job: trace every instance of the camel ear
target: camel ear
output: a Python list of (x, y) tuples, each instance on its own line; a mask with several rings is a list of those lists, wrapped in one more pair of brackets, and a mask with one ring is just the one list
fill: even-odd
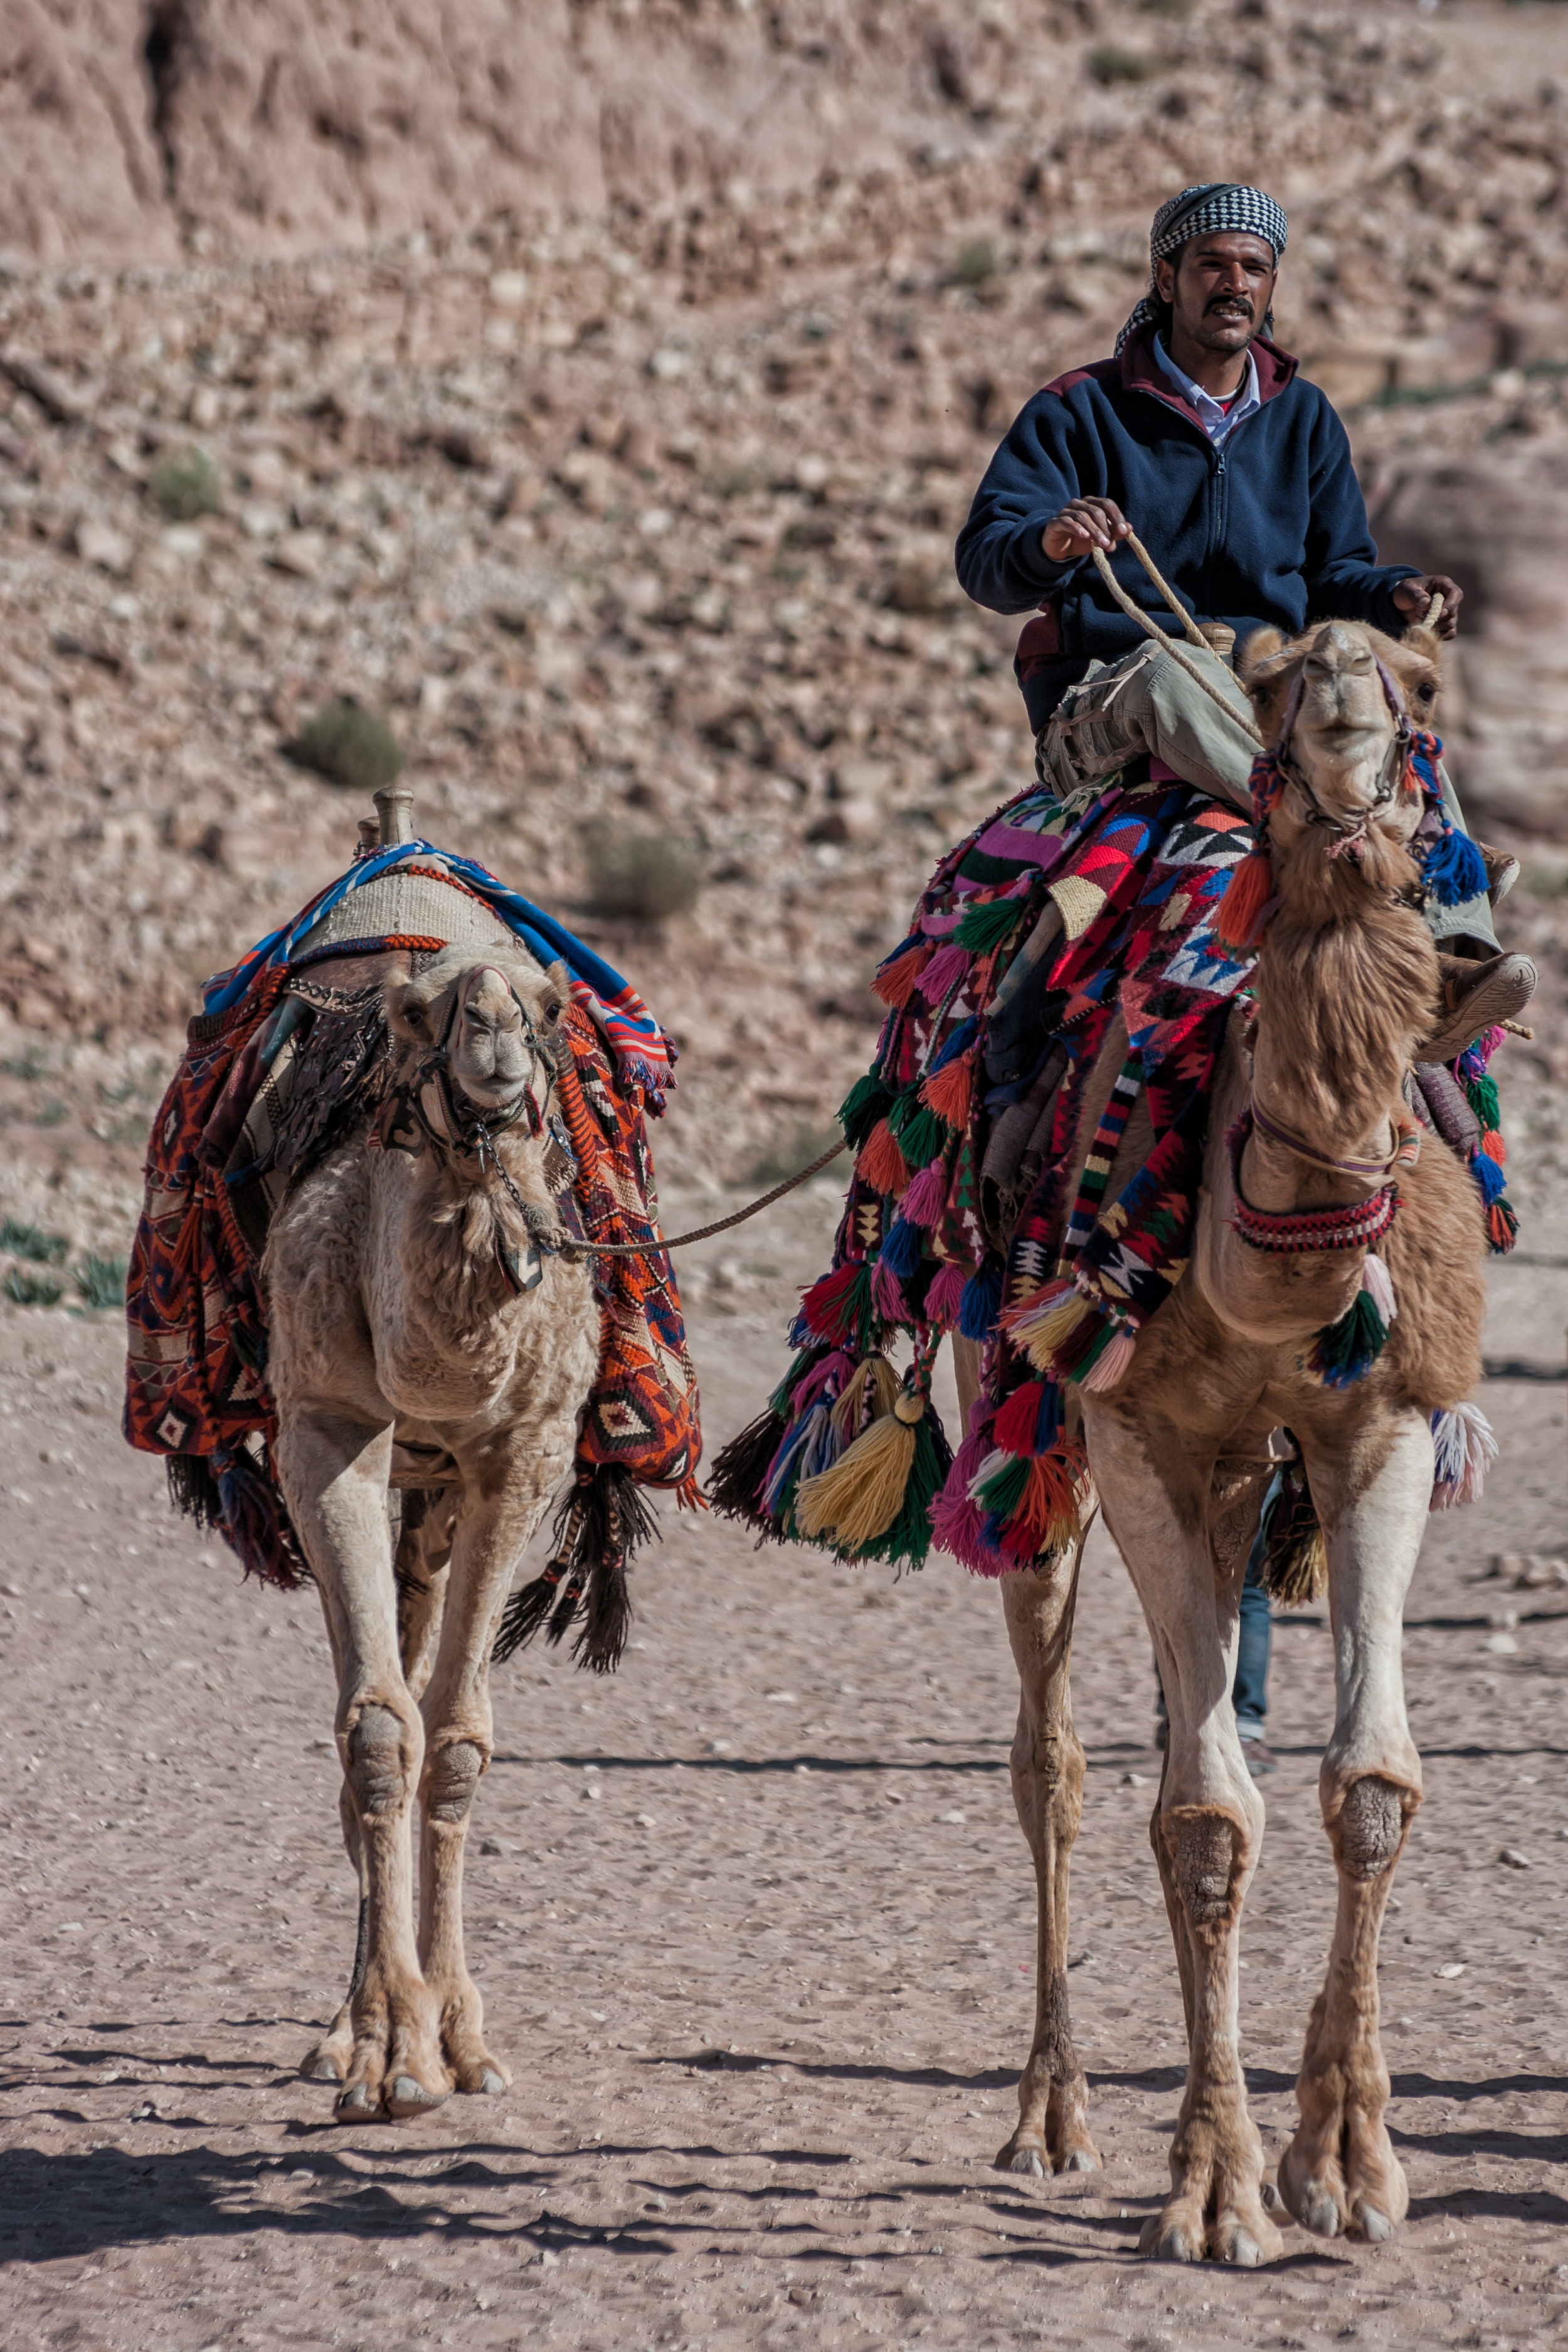
[(1287, 641), (1281, 631), (1272, 626), (1264, 626), (1252, 633), (1238, 650), (1237, 657), (1237, 675), (1250, 692), (1254, 677), (1260, 668), (1282, 650)]
[(1440, 669), (1442, 655), (1442, 644), (1436, 631), (1417, 623), (1407, 627), (1398, 641), (1401, 647), (1428, 660)]

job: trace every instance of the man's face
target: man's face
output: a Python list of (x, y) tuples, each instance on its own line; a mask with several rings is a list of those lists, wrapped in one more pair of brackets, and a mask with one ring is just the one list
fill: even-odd
[(1260, 331), (1271, 302), (1278, 272), (1275, 252), (1267, 240), (1241, 231), (1198, 236), (1189, 240), (1178, 256), (1157, 262), (1154, 272), (1157, 289), (1173, 306), (1174, 327), (1200, 348), (1218, 353), (1242, 352)]

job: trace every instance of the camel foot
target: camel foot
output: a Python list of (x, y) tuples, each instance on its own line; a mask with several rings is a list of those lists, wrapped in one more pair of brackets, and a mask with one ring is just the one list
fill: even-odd
[(445, 2091), (432, 2092), (411, 2074), (400, 2074), (393, 2078), (382, 2095), (384, 2113), (394, 2120), (401, 2120), (427, 2112), (443, 2104), (447, 2095)]
[(504, 2072), (492, 2063), (488, 2063), (475, 2070), (465, 2069), (459, 2075), (457, 2086), (459, 2095), (498, 2096), (509, 2086), (510, 2074)]
[(1038, 2136), (1026, 2135), (1020, 2127), (1004, 2145), (994, 2160), (994, 2168), (1001, 2172), (1041, 2179), (1047, 2177), (1050, 2168), (1044, 2142)]
[(1323, 2239), (1342, 2235), (1374, 2242), (1386, 2242), (1408, 2210), (1408, 2187), (1404, 2170), (1394, 2155), (1380, 2114), (1374, 2116), (1350, 2100), (1331, 2095), (1321, 2101), (1322, 2113), (1309, 2117), (1308, 2104), (1321, 2104), (1309, 2094), (1302, 2099), (1303, 2118), (1279, 2167), (1279, 2191), (1286, 2207), (1305, 2230)]
[(303, 2079), (321, 2082), (347, 2080), (353, 2055), (353, 2032), (349, 2005), (345, 2002), (321, 2040), (313, 2045), (301, 2063), (299, 2073)]
[(1237, 2267), (1258, 2267), (1278, 2258), (1284, 2245), (1279, 2232), (1263, 2212), (1261, 2200), (1255, 2200), (1256, 2210), (1244, 2215), (1231, 2209), (1206, 2220), (1193, 2199), (1178, 2196), (1143, 2225), (1140, 2239), (1140, 2253), (1146, 2257), (1170, 2262), (1194, 2263), (1206, 2258)]
[(368, 2084), (362, 2080), (347, 2086), (334, 2102), (333, 2116), (337, 2122), (348, 2124), (366, 2122), (375, 2119), (379, 2112), (378, 2104)]

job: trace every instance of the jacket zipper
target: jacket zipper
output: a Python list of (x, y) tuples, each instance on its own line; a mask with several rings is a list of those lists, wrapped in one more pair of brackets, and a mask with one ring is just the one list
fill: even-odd
[(1205, 568), (1205, 607), (1212, 616), (1216, 609), (1215, 602), (1215, 569), (1217, 553), (1224, 542), (1228, 504), (1228, 487), (1224, 448), (1210, 444), (1212, 458), (1210, 527)]

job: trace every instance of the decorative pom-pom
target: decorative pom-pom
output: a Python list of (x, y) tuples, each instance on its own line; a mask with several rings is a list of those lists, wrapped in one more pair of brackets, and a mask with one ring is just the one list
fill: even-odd
[(921, 940), (901, 950), (881, 966), (871, 982), (872, 991), (883, 1003), (895, 1009), (907, 1006), (932, 951), (929, 944)]
[(887, 1114), (894, 1099), (893, 1091), (885, 1085), (879, 1073), (873, 1070), (858, 1080), (840, 1107), (838, 1119), (852, 1149), (858, 1150), (877, 1125)]
[(1136, 1349), (1135, 1335), (1124, 1329), (1112, 1331), (1104, 1347), (1100, 1350), (1092, 1366), (1082, 1377), (1081, 1383), (1085, 1390), (1097, 1393), (1106, 1393), (1117, 1385), (1131, 1367)]
[(946, 1169), (941, 1160), (935, 1160), (918, 1171), (912, 1179), (901, 1202), (901, 1219), (930, 1232), (938, 1224), (946, 1204), (948, 1186)]
[(1361, 1288), (1348, 1311), (1336, 1324), (1321, 1329), (1304, 1360), (1304, 1370), (1325, 1387), (1345, 1389), (1363, 1378), (1380, 1356), (1387, 1340), (1387, 1326), (1370, 1288)]
[(1262, 925), (1264, 912), (1273, 894), (1272, 866), (1267, 851), (1254, 849), (1231, 873), (1213, 926), (1215, 937), (1224, 943), (1239, 950), (1253, 947)]
[(853, 1554), (888, 1531), (900, 1514), (915, 1454), (915, 1429), (892, 1412), (873, 1422), (823, 1475), (802, 1484), (795, 1496), (795, 1523), (808, 1539), (831, 1534), (836, 1549)]
[(977, 1039), (980, 1026), (978, 1019), (972, 1014), (955, 1027), (931, 1063), (927, 1076), (933, 1075), (967, 1052)]
[(1506, 1176), (1495, 1159), (1488, 1155), (1483, 1146), (1476, 1150), (1469, 1161), (1469, 1171), (1482, 1194), (1483, 1202), (1489, 1209), (1500, 1199), (1506, 1188)]
[(1483, 1134), (1479, 1149), (1490, 1160), (1500, 1166), (1506, 1162), (1507, 1155), (1506, 1143), (1500, 1130), (1494, 1128)]
[(873, 1307), (883, 1325), (902, 1326), (910, 1321), (910, 1306), (896, 1271), (881, 1255), (875, 1263), (871, 1273), (870, 1292)]
[[(1476, 1115), (1483, 1132), (1497, 1130), (1500, 1126), (1500, 1105), (1496, 1081), (1484, 1073), (1479, 1076), (1463, 1075), (1464, 1090), (1471, 1108)], [(1461, 1056), (1461, 1065), (1468, 1056)]]
[(922, 1102), (942, 1118), (952, 1129), (963, 1130), (968, 1123), (972, 1097), (973, 1060), (970, 1057), (952, 1060), (942, 1068), (928, 1075), (920, 1089)]
[(906, 1215), (900, 1214), (891, 1225), (882, 1245), (879, 1261), (901, 1279), (911, 1276), (919, 1271), (923, 1251), (923, 1236), (919, 1227), (909, 1221)]
[(982, 1265), (966, 1282), (961, 1304), (958, 1326), (961, 1336), (973, 1340), (983, 1341), (989, 1337), (1001, 1306), (1003, 1285), (1003, 1268), (1001, 1259), (989, 1255)]
[(1479, 850), (1465, 833), (1448, 824), (1426, 856), (1422, 867), (1422, 881), (1440, 906), (1450, 908), (1485, 895), (1487, 888), (1487, 871)]
[(926, 1003), (933, 1008), (941, 1005), (955, 987), (966, 978), (973, 961), (970, 948), (951, 940), (936, 950), (920, 977), (921, 993)]
[(964, 1267), (957, 1260), (947, 1260), (939, 1267), (929, 1286), (924, 1303), (925, 1318), (934, 1329), (950, 1330), (961, 1313), (967, 1278)]
[(1512, 1208), (1506, 1199), (1499, 1199), (1486, 1211), (1489, 1246), (1494, 1255), (1507, 1255), (1513, 1247), (1518, 1234), (1518, 1219)]
[(993, 1430), (994, 1445), (1009, 1454), (1031, 1459), (1037, 1451), (1037, 1431), (1042, 1403), (1051, 1384), (1038, 1380), (1026, 1382), (1013, 1391), (997, 1411)]
[(970, 907), (962, 917), (954, 934), (955, 942), (982, 955), (992, 950), (1006, 940), (1017, 925), (1023, 911), (1022, 902), (1016, 899), (1002, 898), (985, 904)]
[(1475, 1405), (1468, 1402), (1432, 1415), (1435, 1478), (1429, 1509), (1446, 1509), (1479, 1499), (1483, 1490), (1488, 1466), (1499, 1453), (1498, 1442), (1484, 1413)]
[(1372, 1298), (1386, 1325), (1395, 1320), (1397, 1310), (1391, 1276), (1384, 1260), (1374, 1253), (1369, 1252), (1363, 1263), (1361, 1286)]
[(884, 1117), (877, 1124), (859, 1150), (856, 1165), (857, 1175), (868, 1189), (883, 1195), (901, 1195), (910, 1181), (910, 1168)]
[(921, 1101), (918, 1088), (910, 1088), (900, 1098), (889, 1117), (889, 1126), (908, 1167), (921, 1168), (945, 1151), (952, 1132), (945, 1120)]

